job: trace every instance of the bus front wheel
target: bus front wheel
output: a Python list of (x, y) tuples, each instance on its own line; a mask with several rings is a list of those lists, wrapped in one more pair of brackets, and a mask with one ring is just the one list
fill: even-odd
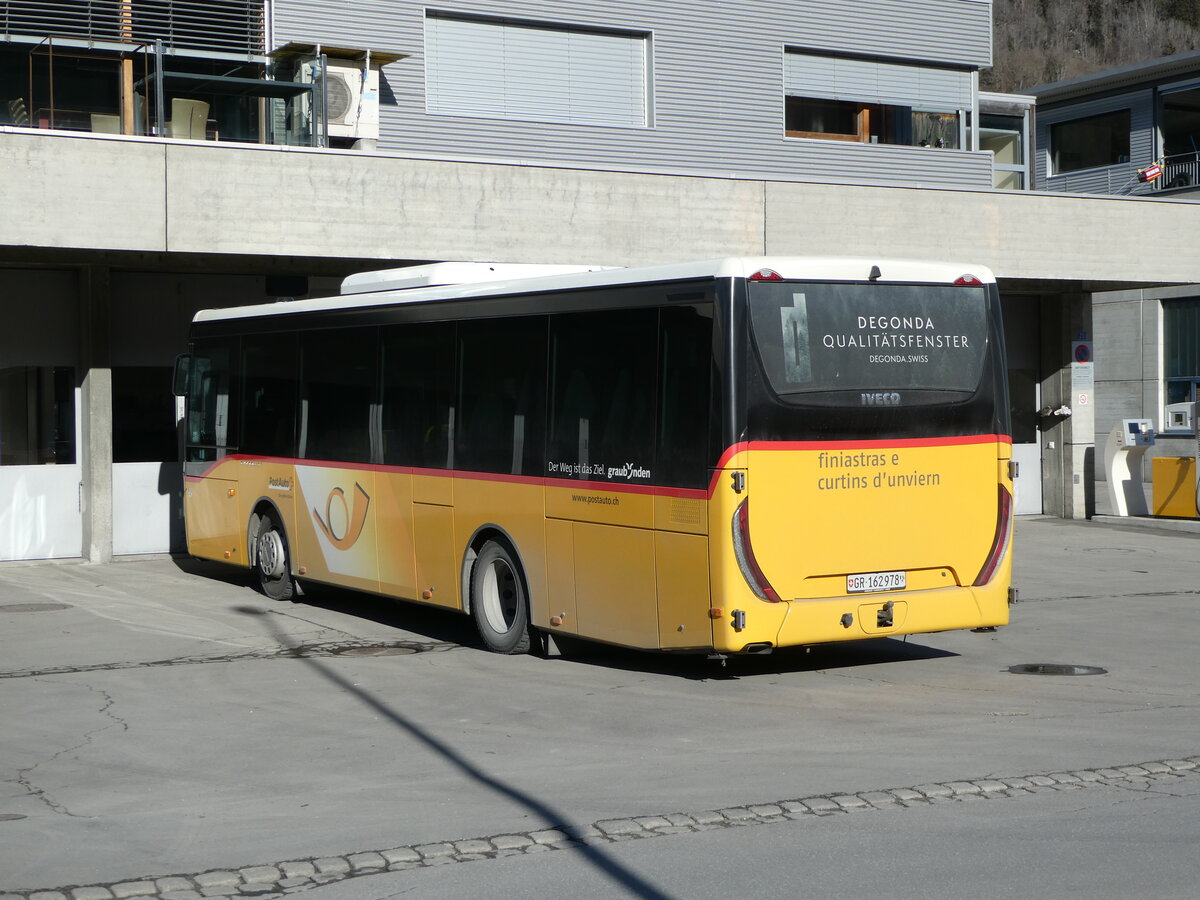
[(261, 589), (268, 598), (281, 601), (292, 599), (295, 594), (295, 583), (291, 575), (286, 539), (282, 528), (270, 514), (263, 516), (256, 539), (256, 567)]
[(473, 567), (470, 582), (471, 612), (480, 636), (490, 651), (506, 654), (518, 654), (528, 652), (530, 645), (530, 631), (528, 602), (519, 567), (506, 547), (494, 541), (487, 541), (480, 550)]

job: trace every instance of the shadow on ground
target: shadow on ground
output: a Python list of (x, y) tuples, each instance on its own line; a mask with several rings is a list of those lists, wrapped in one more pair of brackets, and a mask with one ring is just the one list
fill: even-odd
[[(635, 650), (572, 638), (558, 640), (562, 654), (552, 660), (559, 663), (652, 673), (695, 680), (733, 678), (793, 673), (953, 657), (957, 654), (922, 644), (918, 638), (880, 638), (815, 646), (778, 649), (769, 654), (715, 659), (707, 655)], [(305, 584), (303, 596), (285, 603), (322, 609), (406, 631), (435, 642), (456, 644), (486, 653), (470, 618), (455, 611), (319, 584)], [(253, 572), (203, 560), (176, 558), (177, 567), (189, 574), (253, 589)], [(253, 591), (267, 609), (275, 603)]]

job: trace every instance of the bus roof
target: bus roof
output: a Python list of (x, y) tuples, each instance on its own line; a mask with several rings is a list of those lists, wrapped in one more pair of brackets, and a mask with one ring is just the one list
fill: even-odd
[(357, 273), (346, 277), (341, 284), (341, 296), (387, 290), (395, 290), (461, 284), (473, 284), (501, 280), (513, 280), (597, 271), (610, 267), (594, 266), (522, 264), (477, 262), (444, 262), (438, 263)]
[[(197, 311), (193, 321), (200, 322), (380, 306), (492, 297), (526, 293), (704, 279), (747, 278), (765, 268), (777, 272), (783, 280), (867, 281), (874, 266), (879, 268), (878, 282), (949, 283), (968, 273), (986, 284), (996, 280), (988, 268), (971, 264), (871, 258), (831, 257), (729, 257), (694, 262), (631, 268), (588, 266), (544, 266), (486, 263), (445, 263), (353, 275), (344, 281), (342, 295)], [(494, 277), (483, 278), (489, 271)]]

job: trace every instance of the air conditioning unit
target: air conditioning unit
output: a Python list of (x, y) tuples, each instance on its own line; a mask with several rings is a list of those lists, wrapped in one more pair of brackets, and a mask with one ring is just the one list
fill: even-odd
[[(337, 58), (330, 58), (326, 63), (327, 84), (324, 88), (328, 134), (332, 138), (340, 138), (377, 140), (379, 135), (379, 68), (369, 67), (362, 61)], [(320, 80), (320, 62), (308, 59), (299, 66), (295, 80), (314, 84), (317, 93), (323, 90)], [(320, 103), (319, 94), (315, 101)]]
[(336, 137), (377, 139), (379, 134), (379, 70), (375, 68), (365, 69), (363, 64), (345, 60), (330, 60), (327, 66), (328, 82), (326, 91), (329, 134)]

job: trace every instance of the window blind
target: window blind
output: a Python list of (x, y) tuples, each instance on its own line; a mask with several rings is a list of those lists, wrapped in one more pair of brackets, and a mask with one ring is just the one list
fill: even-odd
[(467, 116), (614, 126), (645, 126), (647, 122), (647, 36), (497, 21), (475, 20), (431, 15), (425, 21), (426, 106), (430, 112)]
[(888, 105), (915, 107), (937, 111), (947, 111), (970, 108), (972, 84), (969, 72), (935, 67), (787, 52), (785, 56), (785, 90), (787, 95)]

